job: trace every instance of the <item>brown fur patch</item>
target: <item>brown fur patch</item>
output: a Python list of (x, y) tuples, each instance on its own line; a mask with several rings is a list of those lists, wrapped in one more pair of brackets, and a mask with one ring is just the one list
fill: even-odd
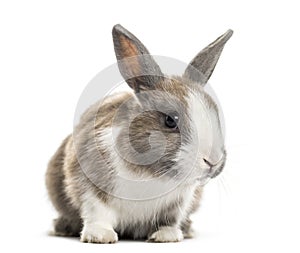
[[(127, 38), (124, 35), (120, 35), (119, 39), (121, 48), (122, 48), (122, 57), (125, 58), (135, 56), (139, 54), (139, 51), (138, 51), (136, 46)], [(133, 69), (135, 69), (135, 66), (137, 65), (133, 65)]]

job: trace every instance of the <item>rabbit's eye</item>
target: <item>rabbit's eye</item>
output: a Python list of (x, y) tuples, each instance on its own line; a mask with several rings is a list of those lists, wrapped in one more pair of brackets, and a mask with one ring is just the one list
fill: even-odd
[(176, 115), (166, 115), (165, 118), (165, 125), (169, 128), (177, 129), (176, 128), (178, 127), (177, 123), (178, 125), (179, 117)]

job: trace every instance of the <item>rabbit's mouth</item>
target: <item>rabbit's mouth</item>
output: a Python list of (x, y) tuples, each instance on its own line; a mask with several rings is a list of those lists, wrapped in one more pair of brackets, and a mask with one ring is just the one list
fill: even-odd
[(225, 150), (221, 158), (218, 162), (214, 163), (214, 164), (205, 159), (203, 159), (207, 166), (208, 164), (209, 168), (206, 175), (207, 177), (212, 179), (213, 178), (217, 177), (223, 170), (225, 166), (226, 158), (226, 152)]
[(217, 177), (223, 170), (225, 166), (225, 161), (226, 163), (225, 155), (224, 158), (219, 162), (215, 165), (211, 166), (211, 168), (209, 170), (208, 177), (212, 179), (213, 178)]
[(217, 167), (219, 168), (214, 169), (212, 166), (211, 170), (208, 175), (211, 179), (217, 177), (223, 170), (225, 165), (225, 161), (221, 164), (222, 165)]
[(200, 175), (198, 175), (194, 178), (203, 185), (207, 184), (209, 181), (209, 180), (214, 178), (218, 176), (223, 170), (225, 166), (226, 158), (226, 152), (225, 150), (221, 158), (218, 162), (213, 163), (210, 161), (204, 158), (200, 158), (202, 159), (202, 167), (204, 162), (205, 166), (205, 168), (203, 167), (201, 168), (200, 166)]

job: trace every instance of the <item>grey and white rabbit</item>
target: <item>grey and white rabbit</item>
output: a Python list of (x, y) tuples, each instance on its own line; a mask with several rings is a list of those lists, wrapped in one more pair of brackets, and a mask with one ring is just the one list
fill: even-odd
[(82, 242), (99, 243), (113, 243), (118, 241), (118, 237), (123, 238), (144, 239), (154, 242), (176, 242), (193, 236), (190, 216), (198, 208), (204, 183), (208, 179), (216, 177), (223, 169), (226, 158), (226, 154), (218, 107), (212, 97), (203, 89), (214, 69), (225, 44), (233, 32), (229, 30), (199, 53), (190, 63), (182, 76), (166, 76), (162, 72), (143, 44), (132, 34), (120, 25), (115, 25), (112, 30), (115, 51), (120, 72), (132, 90), (110, 95), (89, 108), (82, 116), (72, 135), (67, 137), (49, 162), (46, 178), (46, 184), (50, 198), (59, 215), (54, 222), (54, 231), (56, 235), (71, 236), (80, 236)]

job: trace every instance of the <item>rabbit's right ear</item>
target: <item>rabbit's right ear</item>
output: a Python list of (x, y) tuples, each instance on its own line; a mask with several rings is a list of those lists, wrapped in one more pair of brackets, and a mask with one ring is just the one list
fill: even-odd
[(154, 89), (156, 84), (163, 79), (163, 75), (159, 67), (150, 54), (144, 45), (132, 34), (127, 30), (118, 24), (114, 26), (112, 31), (114, 46), (120, 72), (130, 87), (135, 90), (136, 93), (142, 90)]
[(189, 64), (185, 71), (183, 76), (193, 81), (201, 83), (204, 86), (207, 82), (212, 74), (221, 54), (224, 47), (226, 43), (230, 38), (234, 32), (232, 30), (228, 30), (228, 31), (215, 40), (214, 42), (210, 44), (199, 53), (196, 56)]

